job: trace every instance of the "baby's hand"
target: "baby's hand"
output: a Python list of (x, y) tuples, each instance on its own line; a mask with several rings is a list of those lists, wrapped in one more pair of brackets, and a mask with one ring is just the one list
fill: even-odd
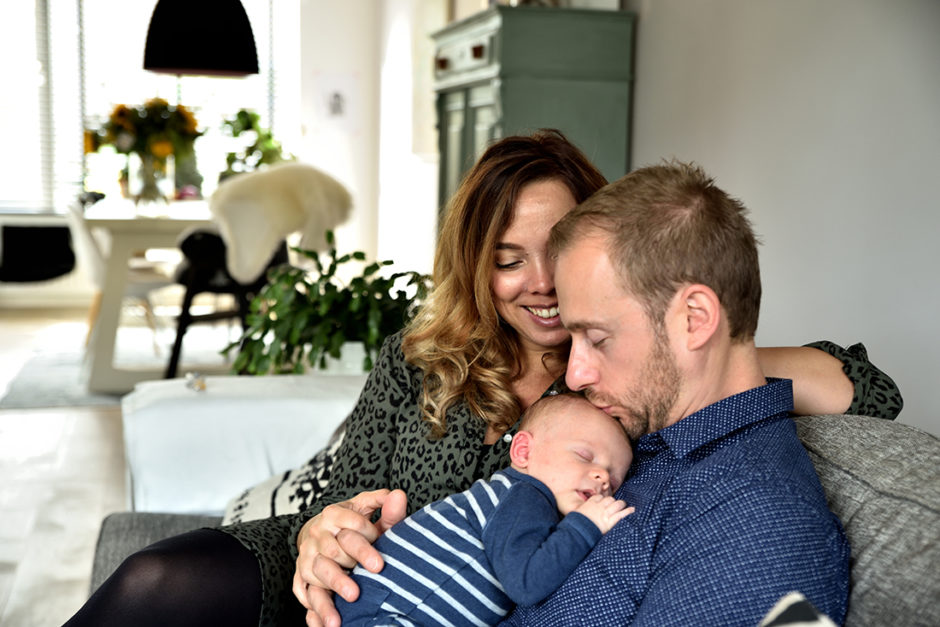
[(598, 527), (602, 534), (607, 532), (619, 521), (635, 511), (635, 507), (627, 507), (624, 501), (618, 500), (611, 496), (603, 496), (599, 494), (594, 494), (574, 510), (590, 519)]

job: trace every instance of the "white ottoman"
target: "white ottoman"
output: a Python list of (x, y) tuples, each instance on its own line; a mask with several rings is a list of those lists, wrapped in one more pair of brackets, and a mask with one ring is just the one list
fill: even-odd
[(137, 511), (222, 515), (227, 502), (243, 490), (267, 478), (303, 464), (325, 445), (331, 434), (353, 408), (366, 379), (367, 374), (306, 374), (267, 376), (208, 376), (203, 391), (191, 389), (184, 378), (143, 382), (122, 399), (124, 437), (131, 509)]

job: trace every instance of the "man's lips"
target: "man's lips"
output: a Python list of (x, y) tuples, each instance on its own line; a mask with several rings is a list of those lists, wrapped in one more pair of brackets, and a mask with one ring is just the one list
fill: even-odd
[(588, 401), (598, 409), (615, 418), (619, 418), (620, 414), (615, 412), (618, 411), (615, 405), (608, 402), (608, 400), (600, 397), (601, 396), (597, 394), (591, 389), (589, 388), (584, 390), (584, 394)]

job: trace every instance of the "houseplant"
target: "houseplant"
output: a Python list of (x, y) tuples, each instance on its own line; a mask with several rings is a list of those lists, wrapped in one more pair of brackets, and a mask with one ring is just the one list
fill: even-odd
[(241, 338), (224, 349), (223, 353), (238, 349), (232, 370), (237, 374), (302, 373), (310, 366), (326, 368), (327, 357), (339, 358), (346, 342), (362, 342), (365, 352), (362, 370), (370, 370), (385, 337), (405, 325), (430, 288), (430, 277), (414, 271), (397, 272), (385, 277), (378, 271), (394, 262), (388, 260), (371, 263), (357, 276), (344, 283), (337, 274), (343, 264), (365, 261), (365, 253), (359, 251), (338, 256), (333, 233), (327, 230), (326, 238), (330, 247), (325, 264), (316, 251), (293, 248), (313, 264), (313, 272), (286, 264), (274, 269), (268, 275), (268, 283), (252, 302), (246, 329)]
[(256, 170), (264, 166), (293, 159), (293, 155), (284, 154), (281, 144), (274, 138), (271, 129), (261, 127), (259, 114), (251, 110), (240, 109), (233, 118), (225, 119), (223, 123), (223, 131), (235, 138), (245, 136), (254, 140), (239, 151), (226, 153), (226, 169), (219, 174), (219, 182), (237, 174)]

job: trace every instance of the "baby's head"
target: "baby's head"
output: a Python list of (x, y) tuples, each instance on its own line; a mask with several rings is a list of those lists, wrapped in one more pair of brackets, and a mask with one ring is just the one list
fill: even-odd
[(542, 398), (531, 405), (522, 417), (519, 431), (514, 436), (510, 451), (512, 467), (545, 483), (555, 496), (559, 512), (567, 515), (594, 494), (612, 495), (623, 481), (632, 459), (631, 444), (619, 421), (598, 409), (579, 394), (567, 393)]

